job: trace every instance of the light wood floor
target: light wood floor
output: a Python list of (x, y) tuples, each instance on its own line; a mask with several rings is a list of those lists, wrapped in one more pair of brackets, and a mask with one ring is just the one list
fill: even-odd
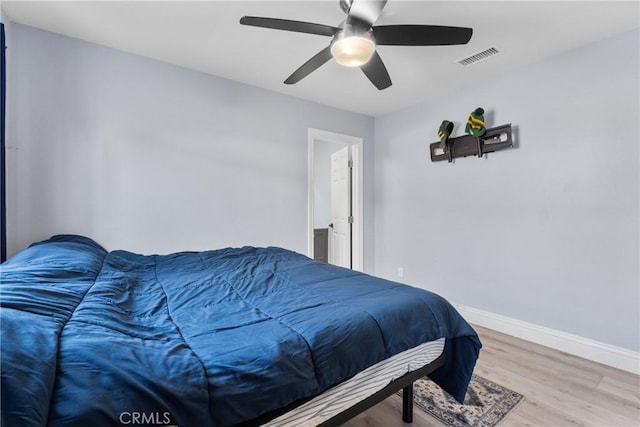
[[(587, 426), (610, 427), (640, 426), (640, 377), (635, 375), (480, 327), (474, 326), (480, 336), (483, 346), (475, 369), (475, 373), (524, 395), (526, 399), (502, 422), (501, 427), (518, 426)], [(414, 424), (405, 424), (401, 418), (401, 398), (393, 396), (348, 422), (345, 427), (383, 427), (406, 426), (422, 427), (443, 426), (441, 422), (428, 416), (418, 408), (414, 408)]]

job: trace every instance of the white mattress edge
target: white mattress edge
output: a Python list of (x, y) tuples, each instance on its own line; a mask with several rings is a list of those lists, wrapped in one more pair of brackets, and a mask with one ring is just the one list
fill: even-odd
[(441, 355), (444, 349), (445, 337), (440, 339), (424, 343), (388, 358), (368, 368), (300, 406), (263, 425), (273, 427), (284, 427), (315, 426), (331, 418), (387, 386), (390, 382), (435, 360)]

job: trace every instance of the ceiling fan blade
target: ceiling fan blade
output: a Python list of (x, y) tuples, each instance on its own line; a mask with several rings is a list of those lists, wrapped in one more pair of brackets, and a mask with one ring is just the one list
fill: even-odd
[(332, 36), (341, 29), (340, 28), (321, 24), (274, 18), (256, 17), (250, 16), (245, 16), (240, 19), (240, 24), (259, 27), (304, 33), (328, 36)]
[(377, 52), (374, 53), (370, 60), (365, 64), (360, 67), (361, 69), (371, 82), (380, 90), (385, 89), (392, 85), (391, 79), (385, 66), (381, 58)]
[(376, 22), (385, 6), (388, 0), (353, 0), (348, 12), (348, 18), (355, 18), (366, 23), (370, 26)]
[(448, 45), (467, 44), (471, 37), (473, 32), (472, 28), (428, 25), (387, 25), (373, 27), (373, 34), (377, 45), (427, 46), (438, 45)]
[(304, 78), (324, 64), (333, 57), (329, 46), (322, 50), (306, 62), (300, 67), (283, 82), (286, 84), (294, 84), (298, 82)]

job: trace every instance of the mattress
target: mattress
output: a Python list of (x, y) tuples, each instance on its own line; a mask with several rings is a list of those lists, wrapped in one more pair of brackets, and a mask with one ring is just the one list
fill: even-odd
[(434, 341), (427, 342), (393, 356), (370, 367), (359, 373), (350, 379), (330, 389), (295, 409), (265, 424), (264, 427), (312, 427), (324, 422), (384, 388), (389, 383), (434, 361), (441, 355), (444, 349), (445, 339), (441, 338)]
[(32, 245), (2, 264), (0, 283), (1, 372), (2, 424), (27, 427), (112, 426), (133, 413), (168, 418), (169, 424), (204, 427), (228, 426), (242, 423), (312, 398), (382, 361), (427, 342), (444, 339), (443, 364), (428, 376), (457, 399), (462, 401), (481, 346), (476, 333), (445, 299), (430, 292), (343, 268), (318, 263), (305, 256), (282, 248), (233, 248), (162, 255), (143, 255), (121, 250), (108, 252), (95, 241), (82, 236), (62, 235)]

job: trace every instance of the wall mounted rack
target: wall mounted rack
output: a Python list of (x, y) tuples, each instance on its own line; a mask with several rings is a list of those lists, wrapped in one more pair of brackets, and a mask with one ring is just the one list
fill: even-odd
[(439, 148), (440, 142), (431, 143), (430, 146), (431, 161), (440, 161), (447, 160), (451, 163), (454, 158), (472, 156), (482, 157), (484, 154), (501, 150), (513, 147), (512, 131), (511, 124), (507, 124), (488, 129), (484, 135), (478, 138), (471, 135), (466, 135), (450, 138), (447, 141), (448, 150), (443, 150)]

